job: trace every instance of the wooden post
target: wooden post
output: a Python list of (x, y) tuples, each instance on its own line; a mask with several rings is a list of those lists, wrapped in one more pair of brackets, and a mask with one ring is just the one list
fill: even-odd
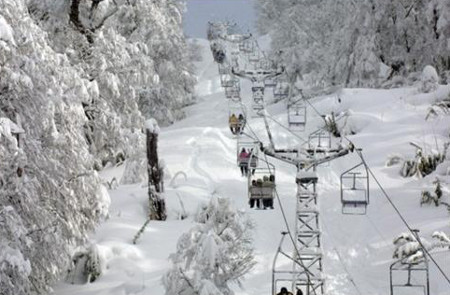
[(159, 166), (158, 152), (157, 149), (158, 133), (153, 130), (146, 129), (147, 141), (147, 157), (148, 163), (147, 167), (148, 173), (148, 183), (149, 205), (149, 220), (165, 220), (167, 216), (166, 213), (165, 202), (161, 195), (163, 190), (162, 185), (162, 170)]

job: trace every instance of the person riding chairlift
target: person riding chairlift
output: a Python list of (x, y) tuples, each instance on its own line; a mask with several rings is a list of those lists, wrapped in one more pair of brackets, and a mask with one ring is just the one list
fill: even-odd
[(250, 155), (243, 147), (239, 155), (239, 164), (242, 176), (247, 176), (248, 174), (248, 167), (249, 157)]
[[(251, 198), (249, 201), (250, 208), (251, 208), (255, 207), (255, 203), (256, 204), (256, 208), (259, 208), (260, 206), (260, 199), (258, 198)], [(261, 179), (257, 179), (259, 180), (252, 180), (252, 187), (260, 187), (262, 186), (262, 182)]]
[[(274, 175), (270, 175), (270, 177), (266, 176), (263, 177), (262, 187), (266, 187), (273, 188), (275, 187), (275, 184), (274, 179), (275, 181)], [(273, 206), (273, 199), (271, 198), (269, 199), (264, 199), (262, 200), (263, 206), (264, 210), (265, 209), (269, 207), (270, 209), (274, 209)]]
[(292, 293), (288, 291), (286, 287), (283, 287), (281, 288), (279, 293), (276, 294), (278, 295), (293, 295)]
[(239, 114), (238, 118), (239, 130), (237, 130), (237, 133), (242, 133), (245, 125), (246, 121), (242, 113), (240, 114)]
[(258, 158), (253, 149), (251, 149), (250, 152), (250, 164), (249, 162), (251, 169), (251, 174), (254, 175), (255, 173), (258, 162)]
[(229, 118), (229, 125), (230, 129), (233, 134), (237, 134), (239, 127), (239, 121), (235, 114), (233, 113)]

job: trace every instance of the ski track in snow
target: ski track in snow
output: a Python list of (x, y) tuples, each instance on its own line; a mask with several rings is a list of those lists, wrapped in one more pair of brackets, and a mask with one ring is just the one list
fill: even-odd
[[(275, 199), (275, 210), (249, 210), (247, 202), (247, 180), (241, 177), (236, 164), (236, 140), (228, 130), (228, 105), (221, 88), (216, 66), (210, 56), (206, 40), (198, 40), (203, 46), (204, 60), (198, 64), (199, 80), (197, 87), (200, 102), (186, 109), (187, 118), (161, 131), (159, 145), (160, 157), (165, 160), (167, 167), (166, 184), (179, 170), (187, 174), (187, 180), (178, 177), (175, 186), (166, 188), (166, 200), (170, 216), (166, 222), (151, 222), (136, 246), (131, 240), (145, 221), (147, 201), (147, 188), (141, 184), (122, 186), (110, 192), (112, 200), (109, 219), (101, 224), (91, 240), (98, 245), (105, 272), (96, 282), (84, 285), (72, 285), (62, 282), (55, 286), (54, 294), (101, 295), (164, 295), (161, 277), (171, 266), (167, 256), (175, 251), (178, 237), (193, 226), (192, 218), (199, 203), (207, 202), (212, 193), (231, 198), (237, 208), (247, 211), (256, 224), (254, 241), (257, 264), (243, 282), (243, 288), (234, 287), (236, 295), (269, 294), (271, 289), (271, 270), (273, 258), (281, 236), (280, 232), (285, 229), (278, 203)], [(432, 232), (439, 230), (449, 231), (449, 218), (443, 207), (419, 206), (420, 191), (425, 187), (425, 180), (399, 177), (399, 166), (385, 167), (384, 163), (390, 154), (401, 154), (413, 158), (415, 150), (408, 141), (425, 141), (431, 129), (437, 134), (443, 134), (448, 129), (443, 123), (423, 120), (428, 105), (411, 98), (417, 91), (412, 88), (388, 90), (362, 89), (343, 89), (340, 103), (333, 96), (316, 97), (312, 103), (323, 113), (350, 110), (360, 130), (350, 138), (363, 149), (367, 162), (407, 219), (414, 227), (418, 227), (426, 238), (430, 238)], [(341, 214), (339, 187), (340, 173), (358, 162), (356, 155), (350, 155), (318, 168), (319, 180), (318, 184), (324, 269), (328, 294), (339, 295), (386, 295), (389, 290), (389, 266), (392, 262), (393, 237), (406, 229), (375, 185), (371, 181), (371, 200), (367, 216), (349, 216)], [(295, 168), (272, 159), (276, 166), (278, 192), (292, 230), (295, 222)], [(450, 295), (450, 290), (434, 266), (430, 268), (432, 295)], [(280, 127), (271, 123), (277, 145), (283, 147), (301, 143)], [(267, 106), (269, 114), (286, 125), (285, 102)], [(321, 120), (309, 108), (307, 130), (300, 135), (304, 138), (321, 124)], [(249, 123), (261, 139), (266, 140), (264, 125), (260, 119), (252, 119)], [(448, 275), (450, 272), (450, 253), (435, 254)], [(105, 170), (101, 175), (109, 179), (115, 176), (119, 180), (124, 167)], [(249, 105), (250, 88), (248, 83), (242, 83), (244, 101)], [(185, 220), (177, 220), (181, 211), (180, 199), (189, 215)]]

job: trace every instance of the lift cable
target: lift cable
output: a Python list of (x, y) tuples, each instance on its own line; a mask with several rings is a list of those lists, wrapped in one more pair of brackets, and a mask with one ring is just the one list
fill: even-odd
[(266, 116), (284, 129), (286, 130), (290, 133), (295, 137), (300, 140), (304, 143), (307, 143), (307, 141), (297, 134), (281, 123), (279, 122), (269, 114), (266, 115)]
[[(348, 276), (348, 281), (352, 284), (359, 295), (362, 295), (362, 293), (358, 286), (354, 280), (353, 276), (351, 275), (344, 262), (342, 258), (340, 253), (336, 247), (333, 247), (333, 250), (336, 252), (338, 259), (342, 266), (342, 268)], [(328, 228), (326, 224), (326, 222), (324, 222), (322, 223), (327, 232), (329, 233), (331, 232)]]
[[(413, 233), (413, 229), (412, 228), (408, 223), (390, 197), (385, 190), (373, 172), (371, 168), (367, 164), (361, 152), (357, 153), (361, 159), (366, 166), (368, 170), (372, 177), (375, 181), (382, 192), (396, 212), (402, 221), (410, 232)], [(421, 240), (420, 239), (416, 239), (416, 241), (421, 245), (422, 249), (428, 256), (432, 261), (438, 269), (449, 284), (450, 286), (450, 279), (446, 274), (441, 267), (436, 261), (425, 247)]]
[[(362, 154), (361, 150), (357, 149), (355, 145), (355, 150), (357, 151), (358, 155), (365, 166), (368, 170), (370, 174), (375, 181), (382, 192), (396, 212), (397, 214), (410, 232), (413, 233), (412, 227), (408, 223), (392, 200), (376, 177), (372, 170), (365, 160)], [(289, 236), (294, 246), (296, 252), (299, 256), (299, 251), (297, 247), (289, 226), (277, 189), (274, 189), (283, 217), (284, 221), (286, 225)], [(420, 240), (421, 239), (417, 239), (417, 241), (420, 245), (424, 251), (432, 261), (449, 284), (450, 284), (450, 279), (445, 273), (441, 267), (431, 255)], [(312, 104), (308, 99), (304, 99), (310, 106), (324, 121), (326, 124), (326, 119), (322, 115)], [(256, 134), (253, 130), (247, 121), (247, 125), (249, 129), (254, 135), (258, 140), (259, 144), (261, 142)], [(304, 268), (309, 281), (310, 281), (309, 274), (306, 267), (299, 261), (299, 264)], [(343, 135), (342, 137), (352, 144), (354, 145), (353, 142)], [(265, 119), (266, 129), (270, 128), (269, 127)], [(270, 166), (267, 161), (268, 170), (271, 171)], [(267, 160), (267, 156), (268, 155), (264, 154), (266, 159)], [(257, 46), (259, 50), (259, 46), (256, 41)], [(270, 130), (268, 130), (268, 131), (270, 135)]]
[[(371, 169), (368, 165), (363, 156), (361, 150), (356, 147), (353, 142), (344, 135), (341, 136), (355, 146), (355, 150), (356, 150), (358, 155), (361, 159), (361, 160), (368, 170), (372, 177), (375, 181), (382, 192), (396, 212), (409, 231), (413, 234), (412, 228), (407, 222), (399, 210), (385, 190), (380, 183)], [(445, 273), (441, 267), (428, 251), (423, 244), (419, 238), (418, 242), (423, 249), (423, 251), (427, 254), (446, 280), (450, 285), (450, 279)], [(325, 118), (322, 115), (312, 104), (309, 100), (305, 100), (318, 115), (326, 122)]]
[[(372, 170), (365, 160), (365, 159), (360, 149), (357, 149), (355, 145), (355, 148), (361, 160), (368, 170), (372, 177), (375, 181), (385, 197), (386, 197), (391, 206), (393, 207), (397, 214), (410, 232), (412, 234), (414, 234), (412, 228), (408, 223), (399, 210), (376, 177)], [(423, 250), (432, 261), (449, 284), (450, 286), (450, 279), (437, 262), (431, 255), (420, 240), (421, 239), (417, 239), (418, 244), (419, 243)], [(319, 116), (323, 118), (319, 111), (308, 101), (307, 102)], [(341, 136), (345, 139), (354, 145), (354, 143), (344, 135)]]

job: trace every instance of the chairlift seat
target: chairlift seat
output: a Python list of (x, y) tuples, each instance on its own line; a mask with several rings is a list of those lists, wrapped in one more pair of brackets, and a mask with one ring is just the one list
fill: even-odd
[(249, 194), (250, 199), (273, 199), (273, 193), (275, 188), (275, 184), (273, 187), (265, 187), (251, 186), (250, 189), (250, 196)]
[(248, 166), (249, 162), (249, 157), (241, 157), (238, 159), (239, 165), (240, 166)]
[(367, 169), (364, 164), (365, 163), (361, 163), (342, 173), (340, 178), (341, 188), (341, 195), (342, 213), (345, 214), (358, 215), (362, 215), (366, 214), (366, 209), (369, 203), (369, 178)]
[(299, 170), (301, 171), (297, 172), (296, 179), (296, 183), (300, 184), (304, 184), (317, 183), (318, 179), (318, 177), (316, 173), (314, 172)]
[(219, 74), (222, 75), (230, 74), (230, 68), (222, 64), (219, 64), (218, 67)]
[(267, 79), (264, 81), (265, 87), (275, 87), (277, 84), (277, 82), (273, 79)]
[(259, 54), (258, 54), (254, 52), (250, 54), (248, 58), (249, 61), (255, 63), (259, 62), (260, 61), (260, 57)]
[(289, 128), (293, 129), (304, 130), (304, 128), (306, 124), (306, 107), (303, 103), (299, 103), (297, 104), (289, 105), (288, 108), (288, 122)]

